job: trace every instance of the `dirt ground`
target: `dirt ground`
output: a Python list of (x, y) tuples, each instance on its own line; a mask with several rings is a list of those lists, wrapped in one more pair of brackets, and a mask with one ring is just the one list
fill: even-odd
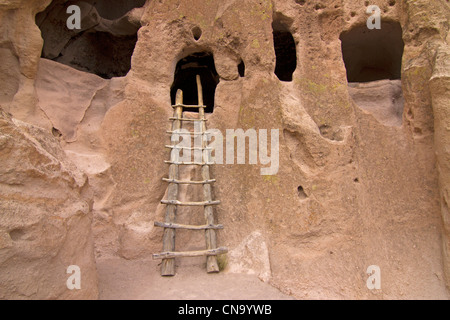
[(292, 300), (293, 298), (282, 293), (270, 285), (261, 281), (254, 275), (221, 273), (215, 274), (207, 274), (204, 268), (199, 267), (194, 258), (190, 261), (185, 260), (182, 266), (178, 266), (176, 277), (160, 277), (159, 272), (159, 261), (148, 260), (130, 261), (132, 260), (116, 259), (100, 259), (97, 264), (99, 280), (99, 300), (180, 300), (184, 299), (191, 300)]

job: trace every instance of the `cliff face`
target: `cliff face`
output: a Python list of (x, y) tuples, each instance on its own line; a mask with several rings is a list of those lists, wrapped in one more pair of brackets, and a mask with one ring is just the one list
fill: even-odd
[[(154, 221), (164, 221), (164, 206), (159, 204), (168, 187), (161, 179), (167, 176), (169, 151), (163, 147), (171, 141), (167, 133), (174, 88), (182, 85), (189, 100), (191, 72), (203, 72), (205, 94), (212, 100), (207, 126), (225, 133), (227, 129), (279, 129), (279, 171), (273, 175), (260, 175), (260, 169), (269, 166), (245, 164), (218, 164), (213, 167), (215, 197), (223, 202), (216, 208), (216, 220), (226, 228), (218, 233), (219, 244), (231, 248), (224, 262), (225, 272), (258, 274), (262, 280), (297, 298), (447, 298), (446, 284), (450, 285), (450, 224), (449, 220), (450, 186), (449, 76), (448, 21), (450, 14), (448, 2), (439, 0), (369, 1), (265, 1), (118, 1), (117, 6), (107, 6), (104, 1), (80, 1), (82, 11), (81, 30), (67, 30), (67, 2), (44, 0), (1, 2), (0, 75), (2, 82), (0, 102), (10, 127), (14, 121), (31, 128), (26, 135), (17, 135), (15, 146), (46, 134), (58, 152), (57, 161), (71, 161), (71, 166), (48, 169), (55, 174), (74, 174), (80, 170), (87, 178), (85, 182), (48, 179), (34, 187), (27, 177), (34, 174), (26, 170), (17, 190), (9, 182), (0, 184), (2, 207), (11, 208), (10, 196), (24, 209), (2, 211), (0, 225), (5, 243), (14, 243), (16, 227), (8, 223), (8, 217), (30, 212), (43, 223), (36, 230), (45, 229), (62, 204), (53, 205), (41, 193), (50, 188), (64, 204), (92, 201), (84, 210), (68, 209), (67, 214), (83, 220), (67, 230), (87, 239), (92, 231), (94, 245), (89, 241), (73, 252), (74, 261), (82, 261), (95, 279), (95, 261), (86, 256), (145, 259), (162, 249), (162, 231), (153, 227)], [(204, 234), (177, 233), (177, 250), (192, 250), (204, 247)], [(60, 269), (66, 260), (51, 258), (60, 243), (35, 258), (41, 266)], [(372, 264), (381, 267), (382, 289), (368, 290), (366, 268)], [(376, 4), (381, 10), (381, 30), (367, 30), (367, 6)], [(203, 212), (183, 209), (177, 218), (185, 224), (203, 224)], [(13, 250), (0, 247), (0, 259), (10, 259), (31, 254), (20, 245)], [(14, 297), (16, 273), (2, 280), (3, 297)], [(195, 188), (181, 189), (181, 198), (198, 200), (202, 195)], [(59, 286), (46, 296), (28, 290), (25, 297), (65, 297)], [(45, 231), (35, 231), (31, 248), (48, 242)], [(24, 171), (11, 164), (0, 177)], [(83, 297), (96, 297), (94, 279)], [(11, 161), (12, 156), (2, 151), (2, 167)], [(182, 173), (188, 178), (198, 175), (197, 169)], [(26, 151), (19, 149), (13, 159), (26, 157)], [(60, 278), (47, 278), (43, 283), (61, 283)], [(21, 229), (20, 238), (29, 238), (27, 229)], [(44, 214), (36, 199), (48, 206)], [(32, 164), (38, 168), (46, 162), (40, 159)], [(20, 197), (22, 187), (30, 192)], [(36, 278), (45, 271), (36, 268)]]
[[(98, 296), (97, 276), (93, 251), (92, 218), (92, 196), (89, 192), (87, 177), (68, 160), (56, 139), (49, 133), (44, 130), (11, 118), (1, 110), (0, 119), (1, 141), (0, 145), (1, 153), (0, 157), (2, 165), (0, 171), (1, 192), (0, 197), (1, 218), (0, 225), (0, 283), (0, 298), (5, 299), (94, 299)], [(76, 263), (82, 271), (83, 285), (80, 290), (70, 291), (66, 285), (68, 267)]]

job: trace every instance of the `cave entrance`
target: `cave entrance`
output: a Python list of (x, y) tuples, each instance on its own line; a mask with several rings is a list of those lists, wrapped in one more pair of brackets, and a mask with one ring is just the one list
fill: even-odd
[(272, 24), (273, 31), (274, 49), (275, 49), (276, 61), (275, 73), (280, 81), (284, 81), (289, 82), (293, 80), (293, 74), (297, 67), (297, 60), (296, 45), (293, 37), (291, 33), (287, 27), (279, 21), (275, 20)]
[[(174, 105), (177, 90), (181, 89), (183, 92), (184, 105), (198, 105), (198, 96), (196, 76), (200, 75), (203, 91), (203, 96), (206, 113), (212, 113), (214, 110), (215, 96), (215, 91), (220, 79), (215, 67), (213, 55), (210, 53), (203, 52), (191, 54), (187, 57), (182, 59), (178, 62), (176, 67), (174, 81), (171, 88), (171, 99), (172, 105)], [(185, 111), (198, 112), (198, 109), (189, 108), (185, 108)]]
[(342, 53), (347, 73), (348, 87), (349, 94), (357, 106), (369, 112), (382, 124), (386, 126), (402, 126), (404, 102), (401, 79), (402, 59), (404, 48), (401, 25), (397, 22), (382, 22), (381, 29), (368, 29), (366, 25), (361, 25), (341, 34), (340, 39), (342, 43)]
[(366, 25), (361, 25), (341, 34), (340, 38), (342, 45), (342, 53), (347, 72), (347, 76), (348, 82), (370, 82), (384, 79), (395, 80), (401, 78), (401, 69), (404, 44), (402, 37), (402, 28), (398, 22), (382, 22), (382, 29), (368, 29)]
[(110, 0), (93, 0), (71, 1), (70, 4), (76, 5), (80, 8), (82, 20), (81, 29), (70, 30), (66, 26), (66, 22), (69, 16), (66, 11), (69, 5), (66, 0), (54, 0), (45, 10), (36, 15), (36, 23), (40, 29), (44, 44), (41, 57), (67, 65), (81, 71), (92, 73), (106, 79), (125, 76), (131, 68), (131, 58), (137, 42), (137, 33), (140, 27), (140, 22), (133, 18), (130, 10), (141, 7), (145, 4), (145, 0), (116, 0), (112, 6)]

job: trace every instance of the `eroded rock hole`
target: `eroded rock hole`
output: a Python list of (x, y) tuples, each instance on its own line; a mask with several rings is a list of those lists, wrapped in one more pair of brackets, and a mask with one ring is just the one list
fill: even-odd
[(319, 129), (322, 136), (330, 140), (337, 141), (343, 141), (344, 139), (344, 133), (343, 133), (341, 128), (334, 128), (326, 124), (319, 126)]
[(286, 26), (278, 21), (274, 21), (272, 24), (273, 32), (274, 46), (276, 57), (276, 62), (275, 73), (280, 81), (292, 81), (293, 74), (297, 67), (297, 60), (296, 45), (293, 37), (291, 33)]
[[(187, 105), (198, 105), (198, 96), (196, 76), (200, 74), (203, 91), (203, 97), (206, 113), (212, 113), (214, 109), (215, 97), (215, 91), (220, 79), (215, 67), (213, 55), (209, 53), (202, 52), (193, 54), (179, 61), (176, 66), (174, 82), (171, 88), (171, 98), (172, 104), (175, 104), (176, 91), (180, 88), (183, 92), (183, 102)], [(186, 108), (185, 111), (198, 112), (198, 109), (192, 109)]]
[(67, 27), (66, 22), (69, 16), (66, 11), (69, 4), (63, 0), (55, 0), (42, 12), (36, 15), (36, 23), (40, 28), (44, 44), (41, 57), (65, 64), (78, 70), (92, 73), (107, 79), (125, 76), (131, 68), (131, 59), (137, 40), (137, 33), (141, 25), (138, 16), (133, 9), (141, 7), (145, 4), (145, 0), (116, 0), (112, 6), (110, 1), (102, 0), (71, 1), (70, 3), (79, 6), (81, 10), (81, 29), (75, 29), (71, 30)]
[(245, 64), (243, 60), (242, 59), (238, 65), (238, 72), (240, 77), (245, 77)]
[(54, 127), (52, 129), (52, 134), (53, 136), (58, 138), (61, 137), (62, 137), (62, 135), (61, 131)]
[(10, 238), (14, 241), (18, 241), (22, 239), (25, 235), (25, 231), (22, 229), (15, 229), (9, 232), (9, 234)]
[(308, 198), (308, 197), (302, 186), (298, 186), (297, 191), (298, 197), (302, 200), (304, 200)]
[(400, 24), (396, 22), (389, 22), (383, 21), (381, 29), (368, 29), (366, 25), (361, 25), (341, 34), (340, 39), (342, 43), (342, 49), (343, 57), (347, 72), (348, 82), (367, 82), (385, 79), (395, 80), (401, 78), (401, 72), (402, 58), (404, 47), (404, 43), (402, 39), (402, 30)]
[(202, 31), (200, 27), (197, 26), (192, 29), (192, 33), (195, 40), (197, 41), (201, 38), (202, 34)]

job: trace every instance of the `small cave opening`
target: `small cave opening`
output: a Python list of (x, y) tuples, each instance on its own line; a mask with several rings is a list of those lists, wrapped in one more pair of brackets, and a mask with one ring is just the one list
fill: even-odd
[[(44, 42), (41, 57), (58, 62), (78, 70), (95, 74), (106, 79), (125, 76), (131, 70), (131, 59), (138, 39), (137, 32), (141, 26), (138, 18), (132, 13), (133, 9), (140, 8), (145, 4), (146, 0), (116, 0), (112, 6), (110, 1), (104, 0), (88, 0), (78, 1), (54, 0), (45, 10), (36, 15), (36, 23), (40, 29)], [(75, 5), (79, 7), (81, 16), (80, 29), (74, 28), (69, 28), (67, 22), (71, 14), (67, 12), (69, 5)]]
[(300, 200), (304, 200), (308, 198), (308, 196), (305, 191), (303, 187), (302, 186), (298, 186), (297, 190), (297, 194), (300, 199)]
[[(190, 55), (182, 59), (177, 63), (175, 71), (174, 81), (171, 88), (171, 101), (174, 106), (175, 103), (176, 93), (180, 88), (183, 92), (183, 103), (186, 105), (198, 105), (198, 95), (196, 77), (198, 75), (200, 76), (203, 89), (203, 97), (206, 113), (213, 113), (215, 101), (215, 91), (220, 79), (215, 67), (214, 58), (212, 54), (208, 52), (199, 52)], [(191, 108), (185, 108), (185, 111), (194, 112), (198, 112), (198, 109)]]
[(242, 59), (238, 65), (238, 72), (240, 77), (245, 77), (245, 64), (243, 60)]
[(297, 59), (296, 44), (291, 32), (289, 30), (284, 24), (276, 20), (272, 24), (274, 45), (276, 60), (275, 73), (280, 81), (290, 82), (293, 78), (293, 74), (297, 67)]
[(404, 48), (404, 43), (402, 39), (402, 30), (401, 25), (397, 22), (383, 21), (380, 29), (368, 29), (366, 25), (361, 25), (341, 34), (340, 36), (343, 58), (347, 72), (347, 76), (348, 82), (368, 82), (386, 79), (392, 80), (401, 79), (401, 73), (402, 59)]
[(201, 38), (202, 34), (202, 31), (200, 27), (196, 26), (192, 29), (192, 33), (195, 40), (197, 41)]

